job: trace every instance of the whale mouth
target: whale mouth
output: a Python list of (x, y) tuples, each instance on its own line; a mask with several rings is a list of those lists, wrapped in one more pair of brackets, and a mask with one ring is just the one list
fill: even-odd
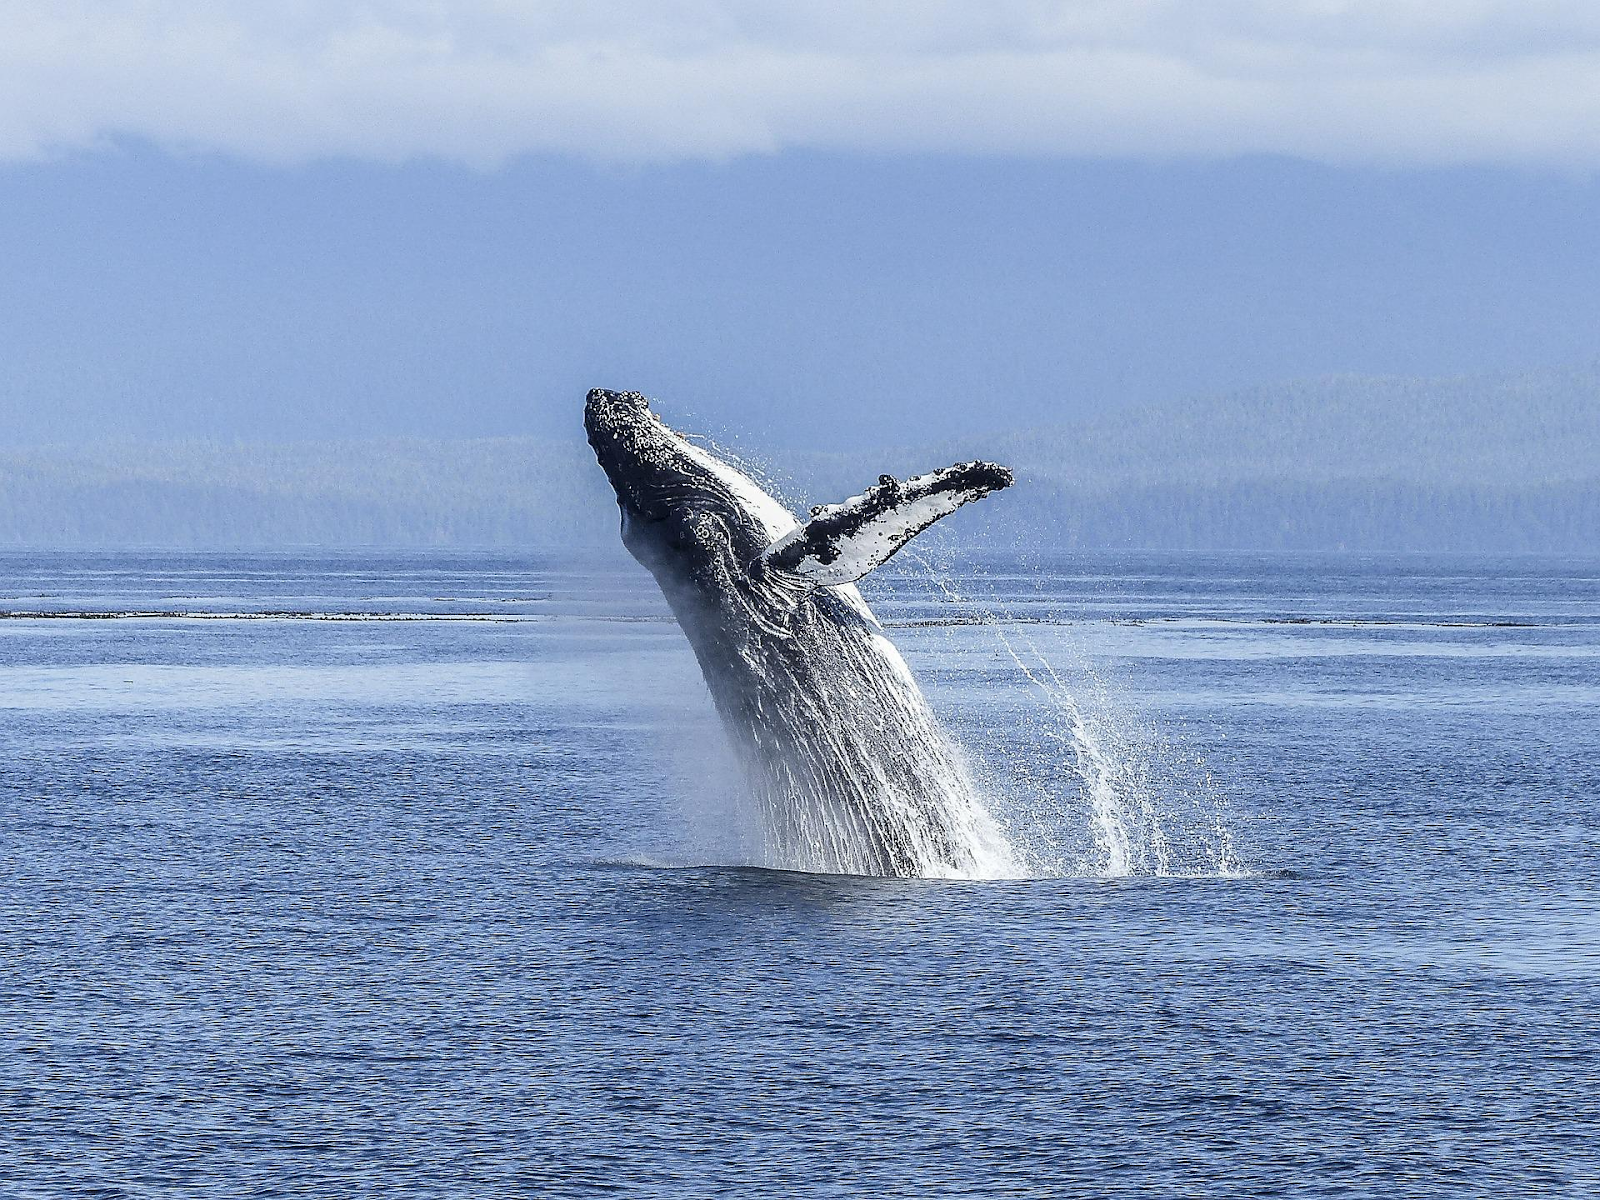
[(680, 435), (673, 431), (652, 410), (645, 394), (596, 388), (586, 395), (585, 426), (589, 442), (627, 517), (643, 523), (658, 523), (668, 519), (685, 493), (694, 489), (699, 472)]

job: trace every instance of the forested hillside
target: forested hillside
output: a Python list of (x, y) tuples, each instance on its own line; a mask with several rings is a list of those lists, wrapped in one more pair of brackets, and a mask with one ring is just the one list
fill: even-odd
[[(1337, 377), (1136, 409), (1080, 424), (1009, 432), (939, 444), (832, 453), (763, 452), (791, 505), (842, 498), (889, 469), (902, 475), (981, 453), (1014, 466), (1020, 486), (953, 522), (949, 534), (1068, 545), (1182, 548), (1600, 550), (1600, 370), (1448, 379)], [(282, 445), (175, 443), (0, 450), (0, 544), (233, 546), (303, 544), (587, 546), (615, 539), (615, 511), (609, 490), (585, 444), (500, 438), (476, 441), (383, 441)]]

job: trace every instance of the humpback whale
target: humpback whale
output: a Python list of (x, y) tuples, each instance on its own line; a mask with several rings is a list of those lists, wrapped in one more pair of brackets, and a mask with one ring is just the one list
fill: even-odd
[(1013, 873), (1017, 866), (1007, 840), (984, 806), (902, 658), (854, 585), (940, 517), (1013, 481), (1008, 469), (985, 461), (966, 462), (901, 481), (887, 475), (843, 503), (814, 508), (804, 524), (746, 474), (665, 425), (640, 393), (595, 389), (586, 396), (585, 425), (589, 441), (617, 496), (624, 545), (652, 573), (693, 649), (715, 706), (760, 800), (770, 866), (865, 875), (965, 877)]

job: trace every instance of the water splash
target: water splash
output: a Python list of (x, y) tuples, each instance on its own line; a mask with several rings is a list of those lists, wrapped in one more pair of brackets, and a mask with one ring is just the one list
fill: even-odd
[[(773, 574), (738, 615), (751, 634), (735, 640), (737, 663), (715, 653), (701, 660), (711, 689), (748, 777), (746, 792), (760, 808), (762, 839), (757, 865), (813, 872), (934, 878), (995, 878), (1022, 875), (1021, 860), (982, 801), (957, 749), (928, 705), (898, 650), (880, 629), (852, 584), (818, 589)], [(695, 436), (695, 445), (782, 495), (764, 469), (704, 436)], [(731, 577), (713, 591), (736, 602), (751, 589)], [(796, 677), (820, 675), (827, 687), (794, 687)], [(679, 622), (694, 641), (694, 620)]]
[[(953, 586), (950, 573), (909, 552), (929, 586), (991, 633), (1032, 688), (1034, 698), (1007, 696), (1001, 707), (1020, 701), (1006, 728), (986, 730), (984, 742), (1010, 743), (1004, 764), (978, 759), (979, 787), (964, 755), (929, 708), (895, 647), (884, 638), (840, 638), (833, 625), (850, 626), (849, 613), (814, 623), (775, 623), (761, 611), (746, 614), (757, 635), (742, 643), (737, 683), (712, 688), (726, 724), (746, 734), (735, 739), (762, 817), (761, 865), (811, 871), (974, 878), (1021, 875), (1150, 876), (1236, 874), (1240, 868), (1227, 825), (1225, 800), (1200, 763), (1180, 762), (1172, 746), (1113, 700), (1100, 675), (1078, 660), (1064, 673), (998, 604), (975, 604)], [(700, 451), (788, 501), (769, 469), (707, 436), (690, 439)], [(823, 711), (790, 682), (797, 654), (813, 669), (827, 663), (839, 669)], [(816, 605), (865, 609), (850, 587), (816, 593)]]
[(979, 768), (1001, 807), (1009, 832), (1031, 873), (1108, 877), (1149, 876), (1234, 876), (1246, 873), (1231, 833), (1227, 798), (1200, 757), (1172, 740), (1111, 691), (1102, 675), (1073, 647), (1066, 648), (1070, 663), (1060, 666), (1042, 651), (1019, 618), (991, 596), (981, 603), (957, 590), (950, 573), (915, 551), (902, 556), (919, 569), (912, 575), (938, 599), (961, 610), (961, 626), (982, 626), (991, 633), (1004, 655), (1032, 687), (1036, 701), (1009, 714), (1013, 729), (993, 741), (1016, 743), (1019, 734), (1033, 744), (991, 757)]
[[(795, 635), (811, 669), (835, 669), (838, 675), (827, 689), (794, 688), (792, 669), (782, 660), (788, 648), (771, 640), (751, 640), (744, 666), (749, 677), (759, 680), (760, 720), (749, 723), (750, 739), (737, 739), (750, 771), (750, 791), (763, 809), (764, 846), (761, 865), (806, 871), (933, 878), (989, 878), (1020, 875), (1021, 866), (998, 823), (988, 813), (959, 756), (892, 643), (876, 632), (863, 639), (841, 611), (795, 625)], [(834, 592), (812, 599), (808, 607), (851, 605), (849, 594)]]

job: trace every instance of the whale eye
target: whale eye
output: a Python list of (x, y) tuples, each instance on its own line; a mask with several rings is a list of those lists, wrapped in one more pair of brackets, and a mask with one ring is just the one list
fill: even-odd
[(879, 476), (879, 484), (885, 486), (892, 486), (897, 482), (894, 476), (890, 474), (883, 474)]

